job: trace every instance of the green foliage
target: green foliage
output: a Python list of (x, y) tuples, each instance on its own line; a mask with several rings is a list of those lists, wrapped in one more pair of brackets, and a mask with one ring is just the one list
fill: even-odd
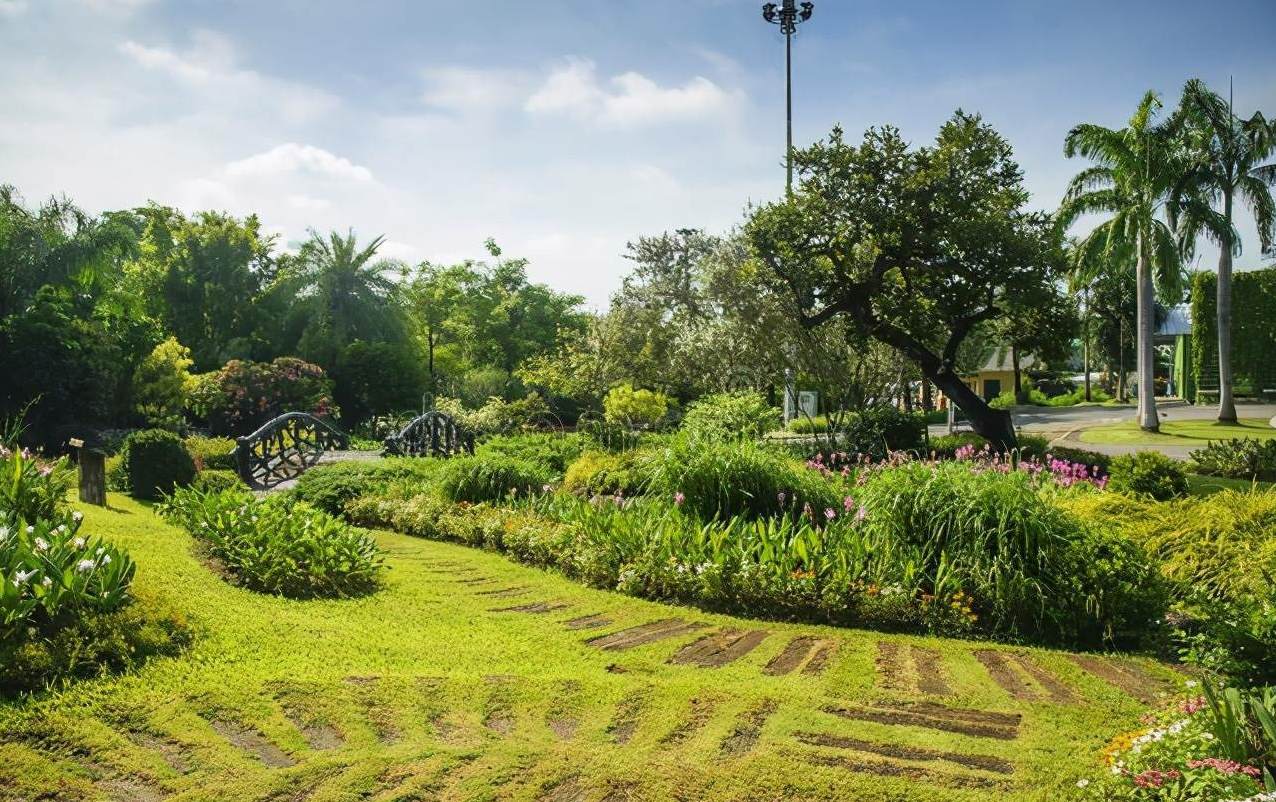
[[(1269, 389), (1276, 389), (1276, 363), (1272, 356), (1276, 351), (1276, 268), (1234, 272), (1232, 276), (1231, 357), (1237, 393), (1256, 394)], [(1190, 297), (1193, 326), (1192, 335), (1191, 369), (1197, 389), (1218, 389), (1217, 320), (1216, 310), (1217, 275), (1208, 271), (1195, 273), (1192, 281)]]
[(848, 451), (869, 455), (878, 459), (885, 457), (889, 451), (922, 451), (925, 445), (926, 423), (921, 415), (904, 412), (892, 406), (881, 406), (867, 408), (848, 417), (843, 448)]
[(237, 444), (233, 439), (216, 437), (189, 437), (184, 440), (185, 446), (195, 464), (196, 470), (225, 470), (234, 471), (237, 467), (234, 451)]
[(135, 409), (151, 426), (175, 431), (180, 430), (184, 424), (183, 411), (187, 404), (189, 392), (192, 388), (192, 378), (189, 369), (194, 363), (190, 356), (190, 350), (178, 342), (176, 338), (170, 337), (155, 347), (147, 357), (143, 359), (134, 372), (132, 389), (135, 400)]
[(124, 471), (124, 461), (122, 455), (117, 454), (107, 457), (105, 465), (105, 477), (107, 490), (126, 493), (130, 492), (129, 478)]
[(1202, 690), (1209, 705), (1207, 721), (1214, 740), (1225, 757), (1240, 764), (1258, 768), (1267, 791), (1276, 791), (1276, 687), (1261, 688), (1248, 691), (1232, 687), (1215, 690), (1207, 682)]
[(479, 409), (467, 409), (459, 399), (443, 397), (436, 399), (435, 408), (449, 414), (465, 429), (478, 435), (493, 434), (507, 434), (534, 429), (547, 423), (550, 419), (549, 408), (541, 396), (534, 391), (515, 401), (508, 401), (492, 395)]
[[(40, 464), (24, 451), (11, 451), (0, 445), (0, 584), (0, 692), (29, 691), (48, 682), (131, 661), (139, 649), (145, 649), (150, 635), (144, 627), (134, 634), (119, 626), (120, 614), (133, 601), (130, 590), (135, 567), (127, 552), (100, 538), (81, 532), (82, 515), (67, 508), (66, 498), (73, 476), (64, 463)], [(141, 620), (130, 614), (128, 620)]]
[(342, 348), (332, 371), (335, 399), (342, 412), (343, 425), (350, 428), (371, 417), (417, 408), (420, 404), (424, 385), (424, 374), (419, 353), (411, 344), (400, 342), (366, 342), (359, 340)]
[(335, 413), (332, 382), (319, 366), (291, 357), (281, 357), (267, 363), (232, 360), (210, 377), (197, 377), (191, 399), (191, 412), (207, 421), (212, 432), (219, 435), (241, 435), (248, 434), (267, 421), (286, 412), (306, 412), (322, 417)]
[(637, 449), (615, 453), (593, 451), (585, 452), (568, 467), (562, 483), (562, 489), (570, 493), (589, 496), (605, 495), (632, 497), (643, 493), (645, 484), (642, 468), (647, 456)]
[(236, 472), (228, 470), (216, 469), (206, 469), (198, 472), (190, 487), (198, 492), (216, 492), (233, 489), (248, 489), (246, 485)]
[(633, 428), (654, 428), (664, 420), (670, 410), (670, 400), (662, 393), (644, 389), (636, 389), (629, 383), (614, 386), (604, 398), (604, 416), (608, 423), (623, 425)]
[(440, 474), (440, 489), (446, 497), (454, 501), (479, 502), (524, 497), (541, 492), (553, 480), (553, 473), (544, 465), (500, 454), (488, 454), (483, 456), (470, 456), (454, 457), (447, 460)]
[(126, 438), (121, 453), (122, 461), (121, 470), (128, 477), (129, 491), (134, 497), (142, 499), (157, 499), (179, 487), (187, 486), (194, 478), (196, 470), (193, 460), (178, 436), (170, 432), (159, 429), (135, 431)]
[(578, 433), (544, 432), (493, 437), (483, 442), (476, 450), (477, 456), (503, 455), (543, 466), (555, 476), (555, 482), (582, 453), (588, 443), (587, 438)]
[(781, 417), (780, 410), (768, 404), (761, 394), (754, 392), (729, 392), (704, 396), (693, 403), (687, 410), (681, 424), (681, 430), (690, 436), (710, 440), (728, 441), (743, 438), (758, 438), (780, 427)]
[(1113, 491), (1147, 496), (1160, 502), (1185, 496), (1189, 490), (1186, 473), (1180, 463), (1173, 459), (1154, 451), (1141, 451), (1136, 453), (1119, 456), (1111, 460), (1109, 469), (1111, 480), (1109, 486)]
[(373, 591), (378, 586), (384, 562), (379, 549), (370, 536), (314, 508), (279, 495), (260, 501), (243, 489), (202, 492), (190, 488), (177, 490), (158, 507), (163, 516), (181, 526), (206, 546), (210, 555), (222, 564), (236, 582), (254, 591), (296, 598), (327, 598), (357, 596)]
[(687, 510), (707, 519), (739, 516), (766, 517), (799, 515), (807, 505), (818, 514), (827, 508), (836, 508), (842, 501), (836, 489), (816, 472), (805, 468), (802, 463), (749, 441), (730, 444), (697, 440), (684, 435), (675, 437), (666, 447), (648, 451), (638, 471), (646, 476), (648, 493), (671, 500), (681, 493)]
[[(1079, 387), (1070, 392), (1045, 399), (1045, 405), (1053, 407), (1063, 407), (1077, 405), (1086, 401), (1084, 387)], [(1111, 396), (1100, 387), (1092, 386), (1090, 403), (1100, 403), (1112, 400)]]
[(1263, 441), (1253, 438), (1210, 441), (1204, 448), (1191, 452), (1193, 472), (1205, 475), (1265, 481), (1276, 481), (1276, 440)]
[(953, 459), (958, 449), (971, 448), (977, 452), (982, 450), (986, 447), (992, 448), (988, 440), (972, 432), (963, 432), (936, 437), (930, 439), (930, 454), (939, 459)]
[(1186, 658), (1209, 669), (1252, 683), (1276, 683), (1276, 586), (1270, 580), (1276, 573), (1276, 491), (1240, 492), (1227, 490), (1206, 496), (1195, 496), (1162, 504), (1143, 497), (1106, 493), (1070, 495), (1063, 503), (1082, 517), (1110, 527), (1144, 546), (1158, 562), (1161, 572), (1171, 583), (1175, 605), (1176, 644)]
[(374, 461), (352, 461), (317, 467), (306, 472), (299, 477), (292, 492), (295, 497), (331, 515), (340, 515), (349, 501), (360, 496), (378, 493), (394, 483), (408, 483), (420, 490), (435, 480), (444, 461), (428, 458), (392, 458)]

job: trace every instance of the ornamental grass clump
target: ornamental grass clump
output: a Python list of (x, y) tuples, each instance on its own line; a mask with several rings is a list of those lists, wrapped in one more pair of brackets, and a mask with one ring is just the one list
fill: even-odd
[(260, 501), (245, 490), (233, 489), (205, 492), (190, 488), (178, 490), (158, 507), (162, 516), (186, 529), (206, 547), (208, 554), (224, 567), (236, 583), (252, 590), (294, 598), (345, 597), (368, 593), (378, 586), (384, 560), (375, 542), (365, 533), (306, 504), (279, 495)]

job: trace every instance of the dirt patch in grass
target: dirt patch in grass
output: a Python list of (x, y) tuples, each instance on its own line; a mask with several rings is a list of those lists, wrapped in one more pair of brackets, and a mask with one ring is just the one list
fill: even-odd
[(942, 786), (964, 789), (997, 790), (1009, 792), (1013, 786), (1003, 781), (982, 777), (945, 774), (918, 767), (898, 764), (885, 761), (872, 761), (817, 754), (802, 754), (803, 759), (813, 764), (843, 768), (850, 771), (886, 777), (900, 777)]
[(1022, 670), (1035, 680), (1047, 693), (1051, 701), (1062, 704), (1074, 704), (1077, 700), (1075, 695), (1071, 689), (1057, 678), (1054, 674), (1037, 663), (1029, 655), (1017, 654), (1011, 657)]
[(1012, 740), (1018, 737), (1019, 716), (961, 709), (926, 703), (908, 704), (879, 703), (875, 706), (853, 707), (829, 706), (825, 711), (843, 718), (893, 725), (913, 726), (967, 735), (1005, 740)]
[(527, 594), (532, 590), (525, 586), (515, 586), (507, 588), (478, 591), (478, 595), (504, 598)]
[(530, 614), (543, 614), (571, 607), (568, 603), (548, 602), (536, 602), (527, 604), (492, 609), (491, 612), (510, 612)]
[(891, 691), (912, 691), (912, 684), (909, 679), (909, 673), (903, 646), (892, 642), (877, 642), (876, 647), (875, 668), (878, 681), (878, 686)]
[(135, 777), (116, 777), (96, 781), (93, 785), (105, 793), (112, 802), (161, 802), (169, 796), (163, 789)]
[(757, 630), (746, 631), (724, 630), (704, 637), (682, 648), (668, 662), (675, 664), (688, 664), (706, 668), (719, 667), (733, 662), (756, 648), (768, 635), (767, 631)]
[(1005, 774), (1013, 774), (1013, 765), (1003, 758), (986, 755), (973, 755), (899, 744), (877, 743), (850, 737), (800, 732), (793, 737), (805, 744), (858, 751), (896, 759), (919, 761), (944, 761), (970, 768)]
[(515, 719), (512, 709), (511, 698), (513, 694), (513, 678), (504, 676), (491, 676), (483, 678), (492, 689), (486, 702), (483, 723), (486, 728), (503, 736), (508, 736), (513, 732), (515, 725)]
[(763, 673), (773, 676), (781, 676), (791, 673), (806, 661), (816, 645), (822, 641), (810, 636), (798, 636), (789, 641), (781, 652), (769, 661), (763, 669)]
[(186, 749), (179, 743), (169, 738), (158, 736), (147, 731), (130, 729), (125, 731), (126, 737), (139, 748), (159, 754), (164, 763), (175, 772), (182, 774), (190, 773), (191, 768), (190, 760)]
[(588, 644), (603, 650), (623, 650), (688, 633), (708, 626), (700, 622), (686, 622), (677, 618), (659, 620), (588, 640)]
[(1165, 683), (1148, 675), (1134, 666), (1119, 664), (1113, 661), (1092, 655), (1077, 654), (1068, 656), (1072, 661), (1086, 671), (1100, 678), (1129, 695), (1145, 703), (1151, 704), (1157, 701), (1159, 693), (1167, 687)]
[(943, 666), (940, 652), (934, 649), (914, 646), (910, 649), (918, 682), (918, 687), (921, 692), (928, 695), (943, 696), (949, 695), (951, 691)]
[(623, 745), (631, 739), (639, 723), (639, 717), (646, 702), (647, 692), (642, 691), (629, 694), (621, 699), (611, 721), (608, 725), (607, 732), (615, 743)]
[(218, 734), (232, 745), (256, 758), (265, 765), (274, 768), (283, 768), (295, 765), (296, 761), (259, 731), (225, 719), (216, 718), (209, 721), (210, 725)]
[(401, 737), (393, 708), (380, 699), (377, 690), (378, 678), (362, 676), (345, 677), (345, 682), (352, 687), (353, 698), (362, 711), (366, 720), (378, 739), (383, 743), (390, 744), (398, 741)]
[(470, 585), (487, 584), (497, 581), (487, 577), (474, 577), (465, 579), (457, 580), (461, 584)]
[(983, 665), (994, 682), (1013, 697), (1019, 700), (1030, 701), (1038, 699), (1039, 695), (1033, 686), (1022, 675), (1015, 671), (1014, 667), (1006, 653), (996, 650), (983, 649), (974, 651), (975, 658)]
[(687, 717), (661, 739), (661, 743), (667, 745), (674, 745), (682, 743), (687, 740), (706, 725), (711, 718), (719, 702), (718, 698), (696, 696), (689, 699), (689, 709)]
[(773, 714), (778, 705), (777, 700), (767, 699), (744, 713), (737, 722), (731, 734), (724, 739), (719, 750), (725, 757), (738, 757), (752, 750), (760, 737), (760, 732), (767, 719)]
[(602, 614), (592, 614), (570, 619), (563, 624), (567, 629), (575, 631), (600, 628), (611, 624), (611, 620), (607, 618)]
[(304, 698), (312, 698), (319, 692), (319, 688), (284, 683), (277, 687), (274, 694), (286, 718), (301, 732), (311, 749), (318, 751), (325, 751), (341, 747), (345, 740), (341, 732), (320, 717), (303, 703)]
[(587, 790), (576, 777), (569, 777), (558, 782), (536, 798), (538, 802), (585, 802), (587, 798)]
[(805, 665), (801, 670), (802, 674), (812, 676), (822, 673), (835, 652), (837, 647), (836, 642), (826, 641), (814, 648), (812, 655)]

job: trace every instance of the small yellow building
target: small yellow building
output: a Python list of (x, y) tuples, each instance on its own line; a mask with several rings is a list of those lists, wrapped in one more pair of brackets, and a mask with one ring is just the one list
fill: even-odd
[[(1009, 349), (996, 349), (977, 373), (963, 375), (963, 382), (985, 401), (991, 401), (1004, 392), (1012, 391), (1014, 386), (1014, 375), (1013, 364)], [(1037, 364), (1030, 354), (1022, 354), (1020, 358), (1020, 369), (1023, 374)], [(947, 407), (947, 398), (940, 392), (936, 402), (936, 408), (942, 409)]]

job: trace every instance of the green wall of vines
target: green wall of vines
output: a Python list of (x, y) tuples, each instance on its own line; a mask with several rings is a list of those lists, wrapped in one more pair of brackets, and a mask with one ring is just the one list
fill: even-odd
[[(1268, 389), (1276, 389), (1276, 267), (1258, 270), (1233, 273), (1232, 362), (1235, 379), (1235, 389), (1238, 394), (1257, 395)], [(1216, 311), (1216, 274), (1199, 272), (1193, 279), (1191, 291), (1191, 310), (1193, 325), (1192, 372), (1197, 390), (1218, 390)]]

